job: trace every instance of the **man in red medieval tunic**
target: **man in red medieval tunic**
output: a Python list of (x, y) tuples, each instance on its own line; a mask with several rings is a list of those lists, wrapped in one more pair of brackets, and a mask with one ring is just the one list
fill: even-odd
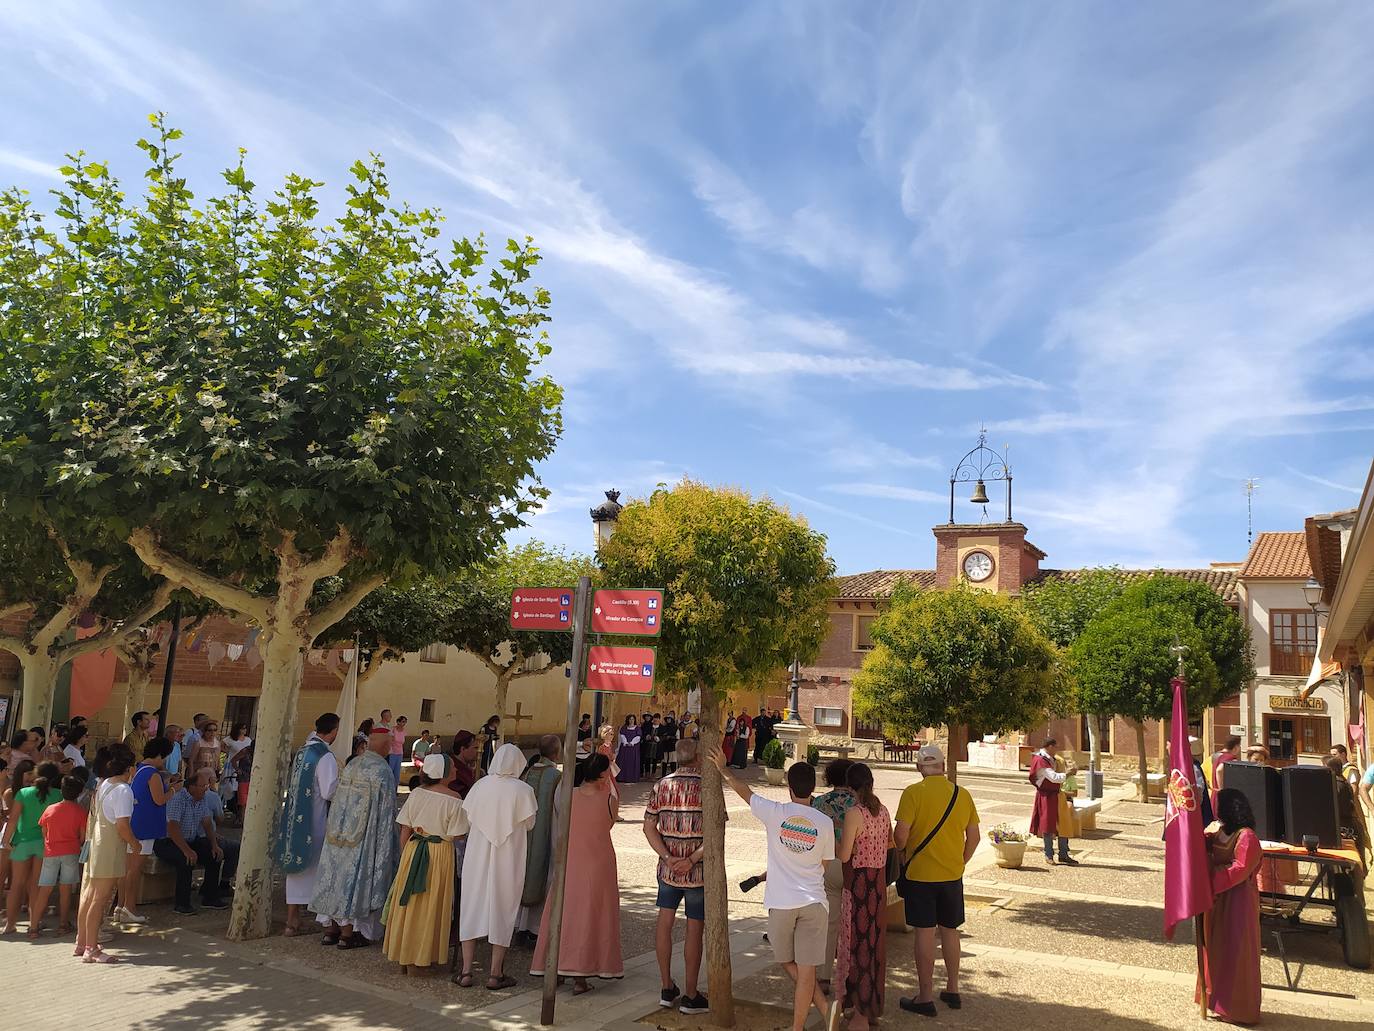
[(1061, 787), (1068, 774), (1056, 770), (1055, 756), (1057, 751), (1057, 740), (1051, 737), (1046, 739), (1042, 748), (1033, 755), (1030, 764), (1029, 779), (1037, 791), (1030, 826), (1030, 834), (1043, 836), (1044, 852), (1048, 864), (1053, 865), (1055, 861), (1054, 840), (1058, 836), (1058, 863), (1075, 866), (1079, 863), (1070, 855), (1068, 837), (1058, 834), (1058, 815)]

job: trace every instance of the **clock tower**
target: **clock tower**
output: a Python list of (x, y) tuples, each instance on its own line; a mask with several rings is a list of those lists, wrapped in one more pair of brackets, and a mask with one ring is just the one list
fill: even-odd
[[(987, 446), (985, 430), (980, 433), (978, 444), (960, 460), (950, 477), (950, 518), (948, 523), (932, 528), (937, 542), (935, 584), (938, 588), (950, 587), (962, 581), (971, 588), (1009, 594), (1018, 594), (1023, 584), (1038, 574), (1045, 553), (1026, 540), (1026, 527), (1012, 519), (1012, 479), (1005, 451), (1000, 455)], [(956, 522), (956, 490), (961, 483), (974, 485), (968, 502), (981, 508), (983, 522)], [(991, 503), (986, 489), (989, 482), (1005, 486), (1005, 519), (1000, 522), (987, 522), (987, 506)]]

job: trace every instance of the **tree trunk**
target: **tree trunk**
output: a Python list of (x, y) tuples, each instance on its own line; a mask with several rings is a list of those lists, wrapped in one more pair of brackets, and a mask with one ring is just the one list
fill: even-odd
[(495, 695), (495, 708), (494, 713), (499, 716), (501, 721), (498, 725), (498, 732), (497, 747), (506, 742), (506, 711), (508, 692), (514, 670), (514, 666), (497, 676)]
[(1136, 743), (1138, 754), (1138, 774), (1139, 778), (1138, 795), (1138, 802), (1148, 802), (1148, 763), (1146, 753), (1146, 734), (1143, 720), (1133, 720), (1135, 731)]
[(1089, 733), (1090, 745), (1090, 770), (1101, 770), (1101, 724), (1099, 715), (1089, 713), (1086, 718)]
[(24, 651), (17, 654), (23, 671), (23, 690), (21, 723), (24, 728), (39, 726), (46, 728), (50, 726), (59, 672), (62, 664), (48, 653), (45, 648), (36, 653)]
[(948, 729), (948, 753), (946, 767), (946, 777), (952, 783), (958, 784), (958, 768), (957, 753), (964, 747), (967, 727), (961, 724), (949, 724)]
[(147, 690), (151, 676), (151, 670), (144, 661), (125, 661), (127, 675), (126, 696), (123, 727), (127, 729), (131, 726), (132, 713), (142, 711), (146, 703)]
[(707, 969), (708, 995), (711, 1001), (710, 1020), (716, 1027), (734, 1028), (733, 981), (728, 922), (728, 884), (725, 863), (725, 829), (726, 817), (722, 778), (715, 765), (705, 757), (722, 748), (722, 720), (719, 700), (713, 688), (699, 683), (701, 691), (700, 762), (702, 781), (705, 899), (704, 960)]
[(264, 627), (258, 643), (264, 661), (257, 735), (247, 808), (243, 824), (237, 886), (228, 932), (231, 941), (267, 937), (271, 929), (273, 882), (272, 852), (289, 760), (305, 656), (310, 644), (309, 636), (297, 627), (304, 621), (306, 597), (299, 599), (293, 612), (285, 596), (278, 604), (272, 626)]

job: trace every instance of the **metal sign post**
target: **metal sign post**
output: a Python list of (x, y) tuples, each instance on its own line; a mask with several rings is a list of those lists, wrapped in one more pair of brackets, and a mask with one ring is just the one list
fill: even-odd
[(559, 808), (551, 894), (548, 902), (551, 907), (546, 935), (546, 958), (540, 1023), (545, 1026), (551, 1025), (554, 1019), (564, 903), (567, 860), (580, 707), (580, 700), (591, 591), (591, 579), (583, 575), (578, 582), (572, 612), (573, 634), (573, 655), (571, 663), (562, 777), (557, 790)]

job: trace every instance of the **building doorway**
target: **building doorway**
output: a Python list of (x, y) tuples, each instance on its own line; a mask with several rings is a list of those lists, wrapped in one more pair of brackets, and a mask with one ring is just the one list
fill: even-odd
[(223, 737), (228, 737), (237, 723), (244, 723), (247, 728), (247, 734), (255, 739), (257, 735), (255, 722), (258, 696), (226, 696), (224, 716), (220, 728)]
[(1297, 763), (1301, 754), (1327, 755), (1331, 746), (1330, 719), (1326, 717), (1309, 717), (1265, 714), (1264, 718), (1266, 743), (1270, 753), (1271, 761), (1279, 765), (1291, 765)]

